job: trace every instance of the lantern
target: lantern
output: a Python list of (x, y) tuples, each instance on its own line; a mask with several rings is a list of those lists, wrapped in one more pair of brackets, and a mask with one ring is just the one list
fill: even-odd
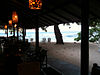
[(18, 21), (18, 16), (15, 10), (12, 14), (12, 17), (13, 23), (17, 23)]
[(12, 24), (12, 20), (9, 20), (9, 24), (11, 27)]
[(38, 10), (36, 9), (41, 9), (42, 7), (42, 1), (40, 0), (29, 0), (29, 8), (31, 9)]
[(7, 29), (7, 25), (5, 25), (4, 28)]

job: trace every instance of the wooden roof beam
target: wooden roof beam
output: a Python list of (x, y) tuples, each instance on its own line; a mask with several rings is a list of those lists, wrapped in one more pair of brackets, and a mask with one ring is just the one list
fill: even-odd
[(42, 22), (39, 22), (39, 27), (49, 26), (49, 24), (46, 24)]
[(14, 6), (20, 10), (23, 14), (28, 14), (28, 16), (31, 15), (32, 17), (33, 13), (31, 12), (34, 12), (29, 9), (27, 8), (29, 7), (15, 0), (10, 0), (12, 1), (8, 3), (13, 6)]
[(50, 23), (49, 23), (44, 20), (40, 18), (39, 21), (40, 22), (41, 22), (45, 24), (50, 25)]
[(44, 18), (45, 18), (45, 19), (50, 21), (54, 23), (55, 24), (56, 24), (58, 23), (53, 20), (45, 16), (40, 16)]
[(42, 12), (41, 14), (38, 15), (44, 15), (48, 13), (50, 13), (60, 8), (62, 8), (66, 5), (71, 3), (73, 1), (69, 0), (67, 0), (61, 4), (59, 4), (57, 5), (52, 8), (47, 7), (47, 5), (44, 6), (44, 7), (46, 10), (46, 12)]
[(42, 17), (39, 18), (49, 23), (50, 24), (58, 24), (54, 22)]
[(90, 14), (94, 16), (95, 17), (100, 19), (100, 15), (98, 15), (94, 12), (91, 10), (90, 9)]
[(55, 19), (61, 23), (64, 22), (59, 19), (55, 17), (50, 15), (51, 14), (48, 14), (46, 15), (54, 19)]
[(80, 16), (75, 14), (76, 13), (71, 12), (68, 10), (64, 8), (60, 9), (71, 15), (79, 19), (81, 19), (81, 14)]
[(60, 17), (70, 22), (71, 22), (73, 21), (69, 19), (56, 12), (53, 12), (53, 14), (55, 14)]

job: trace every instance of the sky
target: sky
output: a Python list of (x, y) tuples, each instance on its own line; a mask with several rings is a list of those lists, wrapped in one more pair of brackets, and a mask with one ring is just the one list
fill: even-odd
[[(81, 31), (81, 25), (77, 25), (76, 23), (70, 23), (70, 25), (65, 25), (61, 24), (60, 23), (59, 28), (61, 32), (70, 31)], [(48, 27), (47, 28), (47, 32), (54, 32), (54, 26), (50, 26)], [(41, 33), (43, 31), (40, 27), (39, 30)], [(69, 28), (70, 27), (72, 28)]]
[[(59, 24), (59, 28), (61, 32), (70, 31), (81, 31), (81, 25), (77, 25), (76, 23), (70, 23), (70, 25), (67, 25)], [(47, 32), (54, 32), (54, 26), (50, 26), (46, 28)], [(34, 31), (35, 33), (35, 29), (31, 29), (33, 30), (26, 30), (29, 32)], [(40, 28), (39, 29), (40, 32), (46, 32)]]
[[(65, 25), (61, 24), (60, 23), (59, 28), (61, 32), (70, 31), (81, 31), (81, 25), (77, 25), (76, 23), (70, 23), (70, 25)], [(54, 26), (50, 26), (46, 28), (47, 30), (47, 32), (54, 32)], [(31, 32), (35, 32), (35, 29), (30, 29), (32, 30), (29, 29), (26, 31)], [(39, 29), (40, 32), (46, 32), (40, 28)], [(0, 33), (5, 32), (4, 30), (0, 30)]]

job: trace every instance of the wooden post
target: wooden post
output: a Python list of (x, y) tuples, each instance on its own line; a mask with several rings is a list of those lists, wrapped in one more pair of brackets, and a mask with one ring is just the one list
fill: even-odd
[(36, 50), (39, 46), (39, 33), (38, 24), (36, 27)]
[(35, 30), (36, 28), (36, 34), (35, 32), (36, 36), (36, 51), (39, 52), (39, 31), (38, 20), (38, 16), (36, 14), (35, 19), (35, 28), (36, 26)]
[(17, 43), (19, 39), (18, 27), (18, 23), (17, 25)]
[(13, 36), (15, 40), (15, 33), (14, 22), (13, 24)]
[(25, 29), (25, 37), (26, 35), (26, 27)]
[(8, 24), (7, 26), (7, 39), (8, 37)]
[(25, 28), (23, 26), (23, 41), (25, 44)]
[(88, 75), (89, 73), (89, 41), (88, 43), (89, 39), (89, 27), (88, 20), (89, 16), (88, 18), (89, 14), (88, 15), (89, 10), (88, 7), (89, 9), (88, 5), (88, 3), (89, 5), (88, 0), (82, 0), (82, 5), (81, 3), (82, 7), (81, 13), (82, 17), (81, 22), (82, 23), (81, 30), (81, 75)]

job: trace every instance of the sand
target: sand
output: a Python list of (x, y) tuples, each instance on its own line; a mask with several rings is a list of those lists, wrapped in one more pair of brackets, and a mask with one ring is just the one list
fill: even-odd
[[(40, 43), (40, 47), (41, 46), (44, 48), (48, 50), (48, 58), (56, 58), (70, 63), (80, 67), (80, 63), (81, 55), (80, 56), (81, 52), (81, 44), (79, 43), (66, 43), (63, 45), (57, 45), (54, 43)], [(93, 63), (98, 63), (96, 64), (100, 65), (100, 52), (98, 51), (99, 47), (98, 49), (98, 44), (90, 43), (89, 46), (89, 68), (90, 72), (93, 65)]]

